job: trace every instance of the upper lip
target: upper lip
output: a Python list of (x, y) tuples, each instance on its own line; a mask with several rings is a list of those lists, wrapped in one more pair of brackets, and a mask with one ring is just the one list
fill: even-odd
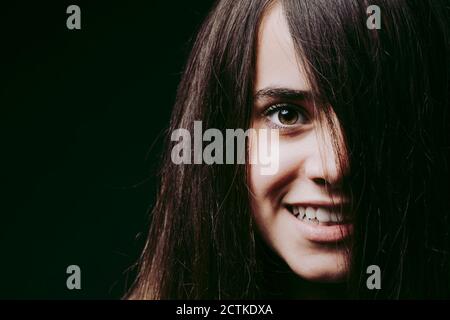
[(301, 201), (297, 202), (286, 202), (285, 205), (289, 207), (309, 207), (318, 208), (318, 207), (330, 209), (334, 209), (341, 208), (341, 207), (345, 208), (349, 205), (348, 204), (344, 202), (340, 202), (320, 201)]

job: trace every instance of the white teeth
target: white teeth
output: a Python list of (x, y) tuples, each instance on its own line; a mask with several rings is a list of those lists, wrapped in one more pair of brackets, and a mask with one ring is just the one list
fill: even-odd
[(305, 216), (305, 208), (301, 207), (298, 207), (299, 216), (298, 217), (299, 219), (303, 219)]
[(324, 222), (322, 223), (329, 222), (331, 219), (331, 214), (328, 209), (322, 208), (318, 208), (316, 212), (316, 217), (319, 222)]
[(306, 215), (308, 219), (312, 220), (316, 218), (316, 210), (315, 210), (311, 207), (307, 207), (306, 210)]
[(331, 221), (334, 222), (339, 222), (343, 221), (343, 219), (342, 214), (333, 212), (331, 215)]
[(343, 215), (338, 212), (330, 212), (330, 210), (326, 208), (320, 207), (316, 209), (312, 207), (291, 206), (291, 213), (295, 216), (300, 220), (307, 221), (318, 224), (323, 223), (333, 222), (334, 223), (339, 222), (343, 222)]

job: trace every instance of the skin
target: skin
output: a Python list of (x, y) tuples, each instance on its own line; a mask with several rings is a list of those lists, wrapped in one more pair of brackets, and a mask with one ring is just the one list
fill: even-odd
[[(299, 61), (280, 4), (274, 4), (267, 11), (262, 20), (258, 36), (255, 93), (255, 102), (253, 114), (252, 127), (258, 129), (279, 128), (279, 166), (276, 174), (262, 175), (258, 164), (251, 165), (249, 175), (253, 214), (259, 230), (266, 242), (287, 264), (295, 274), (308, 281), (331, 282), (339, 282), (348, 273), (347, 260), (347, 251), (344, 245), (337, 243), (318, 243), (307, 239), (296, 227), (291, 215), (282, 204), (288, 202), (318, 201), (331, 202), (342, 202), (346, 199), (338, 190), (343, 176), (338, 169), (336, 156), (332, 144), (331, 131), (320, 125), (319, 117), (314, 115), (313, 102), (306, 98), (300, 98), (287, 101), (278, 97), (258, 96), (257, 93), (268, 88), (282, 88), (308, 92), (310, 88), (302, 65)], [(296, 110), (303, 110), (308, 115), (308, 119), (301, 114), (291, 111), (286, 119), (296, 122), (280, 128), (280, 111), (270, 114), (264, 113), (267, 107), (279, 103), (289, 103)], [(250, 155), (254, 154), (256, 139), (250, 143)], [(340, 145), (343, 145), (342, 133), (338, 132)]]

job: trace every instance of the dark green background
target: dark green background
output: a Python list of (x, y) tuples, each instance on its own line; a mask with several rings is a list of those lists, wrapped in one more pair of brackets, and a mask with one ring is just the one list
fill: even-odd
[[(133, 279), (134, 271), (127, 272), (137, 259), (143, 246), (149, 219), (148, 211), (154, 202), (155, 178), (164, 130), (167, 126), (178, 82), (196, 31), (213, 1), (124, 1), (120, 2), (100, 1), (71, 2), (63, 1), (29, 1), (1, 6), (0, 31), (1, 68), (0, 75), (1, 200), (0, 205), (0, 298), (52, 298), (63, 299), (120, 298)], [(69, 291), (66, 287), (66, 267), (72, 264), (80, 265), (82, 273), (82, 290)], [(73, 31), (66, 29), (66, 7), (71, 4), (80, 5), (82, 29)]]

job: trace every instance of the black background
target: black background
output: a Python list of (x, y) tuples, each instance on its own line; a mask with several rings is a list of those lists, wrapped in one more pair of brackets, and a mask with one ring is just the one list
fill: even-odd
[[(1, 52), (0, 87), (0, 165), (0, 298), (15, 299), (91, 299), (120, 298), (133, 280), (134, 272), (129, 270), (136, 261), (143, 246), (149, 221), (149, 212), (154, 200), (157, 166), (161, 151), (161, 143), (169, 118), (178, 82), (195, 34), (214, 1), (130, 1), (116, 2), (104, 1), (52, 2), (30, 1), (0, 6), (0, 48)], [(68, 30), (66, 26), (66, 9), (72, 3), (81, 7), (81, 30)], [(66, 267), (73, 264), (81, 267), (81, 290), (68, 290), (66, 286)]]

